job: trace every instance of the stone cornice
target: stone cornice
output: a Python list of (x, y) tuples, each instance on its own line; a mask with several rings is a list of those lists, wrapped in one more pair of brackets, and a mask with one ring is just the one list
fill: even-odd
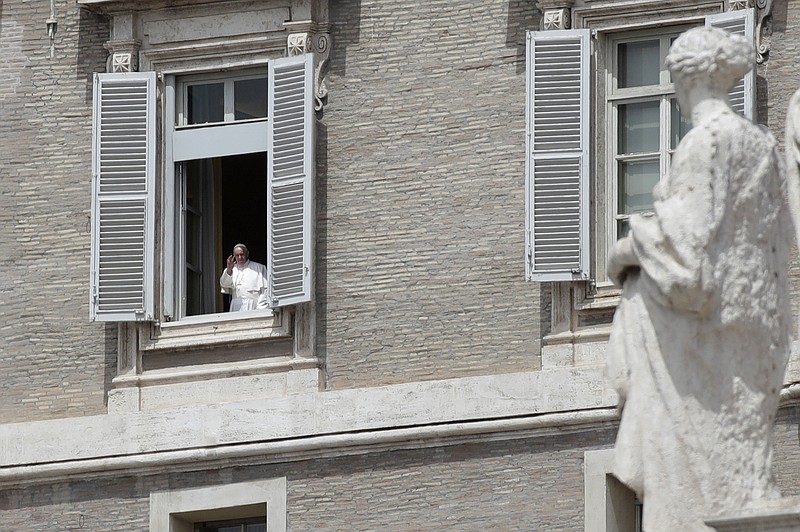
[(319, 392), (235, 403), (209, 405), (177, 409), (0, 425), (0, 487), (63, 478), (164, 470), (172, 468), (202, 469), (212, 462), (249, 461), (279, 460), (308, 458), (324, 454), (336, 455), (378, 451), (404, 444), (410, 448), (450, 444), (467, 439), (515, 438), (586, 429), (587, 425), (616, 421), (616, 395), (606, 386), (602, 365), (579, 368), (561, 368), (532, 372), (420, 382), (372, 388)]

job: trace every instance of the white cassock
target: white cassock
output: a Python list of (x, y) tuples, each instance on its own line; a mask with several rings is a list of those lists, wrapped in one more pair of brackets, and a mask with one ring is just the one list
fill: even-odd
[(268, 308), (267, 295), (267, 274), (266, 267), (259, 263), (249, 260), (242, 266), (234, 265), (231, 276), (227, 274), (227, 269), (223, 270), (220, 280), (221, 292), (232, 295), (230, 308), (231, 312)]

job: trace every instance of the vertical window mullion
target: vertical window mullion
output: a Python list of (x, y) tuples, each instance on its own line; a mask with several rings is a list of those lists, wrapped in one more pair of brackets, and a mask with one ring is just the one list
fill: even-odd
[(234, 105), (234, 80), (229, 79), (224, 82), (224, 122), (232, 122), (235, 120)]
[(177, 165), (178, 177), (176, 181), (178, 197), (178, 204), (180, 209), (178, 219), (178, 229), (177, 264), (181, 266), (175, 269), (178, 277), (178, 284), (179, 303), (177, 311), (179, 319), (186, 316), (186, 265), (187, 261), (186, 256), (186, 212), (187, 208), (186, 201), (186, 168), (187, 162), (182, 162)]
[(670, 95), (661, 96), (660, 105), (660, 144), (659, 148), (660, 152), (660, 161), (659, 170), (661, 179), (665, 175), (669, 168), (670, 150), (670, 126), (671, 122), (670, 111)]

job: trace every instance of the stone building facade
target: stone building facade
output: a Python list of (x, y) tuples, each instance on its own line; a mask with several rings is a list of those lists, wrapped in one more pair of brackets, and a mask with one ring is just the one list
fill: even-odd
[[(608, 490), (607, 459), (618, 423), (616, 397), (603, 380), (604, 345), (618, 295), (605, 280), (602, 260), (620, 214), (607, 160), (614, 133), (606, 126), (616, 98), (606, 90), (611, 43), (656, 37), (740, 11), (763, 55), (754, 78), (753, 115), (781, 138), (786, 105), (800, 82), (796, 74), (800, 2), (685, 0), (626, 2), (586, 0), (495, 0), (478, 3), (345, 0), (51, 0), (0, 3), (0, 203), (2, 266), (0, 318), (0, 530), (211, 530), (266, 522), (266, 530), (623, 530), (631, 517), (609, 518), (618, 499), (632, 517), (635, 503), (625, 490)], [(525, 177), (531, 163), (531, 35), (587, 28), (586, 131), (582, 250), (587, 270), (567, 280), (538, 279), (529, 271), (531, 193)], [(279, 285), (281, 170), (281, 75), (286, 64), (300, 75), (302, 211), (302, 285), (286, 304)], [(141, 249), (139, 281), (143, 306), (130, 312), (107, 279), (116, 252), (103, 244), (115, 235), (103, 193), (122, 182), (112, 200), (142, 202)], [(274, 309), (239, 315), (228, 313), (215, 285), (232, 244), (246, 239), (254, 258), (270, 266)], [(776, 474), (784, 494), (798, 495), (798, 358), (792, 358), (776, 430)], [(103, 129), (103, 89), (131, 81), (145, 93), (134, 105), (149, 128), (140, 146), (130, 133), (121, 141)], [(134, 143), (144, 170), (130, 170)]]

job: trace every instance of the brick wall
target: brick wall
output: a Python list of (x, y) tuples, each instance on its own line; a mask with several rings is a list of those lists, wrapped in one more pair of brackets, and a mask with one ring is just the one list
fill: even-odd
[(4, 1), (0, 7), (0, 192), (0, 374), (4, 375), (0, 400), (0, 422), (104, 413), (104, 392), (115, 368), (116, 328), (88, 322), (89, 230), (91, 162), (91, 106), (92, 72), (103, 70), (106, 53), (102, 45), (108, 34), (107, 22), (77, 8), (74, 1), (56, 1), (58, 28), (55, 41), (55, 58), (51, 61), (45, 21), (49, 18), (49, 2), (14, 1)]
[(425, 2), (365, 2), (350, 0), (331, 0), (330, 9), (334, 45), (330, 70), (330, 95), (324, 117), (327, 159), (320, 162), (318, 243), (319, 350), (327, 364), (328, 386), (334, 388), (534, 369), (538, 367), (540, 298), (537, 284), (524, 282), (524, 157), (525, 31), (537, 27), (534, 5), (524, 0), (459, 3), (444, 0)]

